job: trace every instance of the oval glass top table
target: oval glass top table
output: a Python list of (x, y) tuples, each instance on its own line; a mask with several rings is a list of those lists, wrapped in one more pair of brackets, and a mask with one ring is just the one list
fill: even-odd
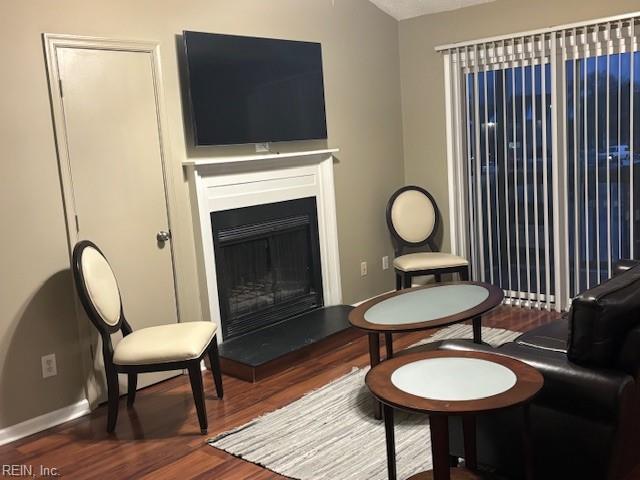
[[(485, 283), (464, 281), (443, 283), (421, 287), (410, 288), (378, 296), (360, 305), (350, 312), (349, 321), (352, 326), (367, 331), (369, 335), (369, 346), (370, 364), (372, 368), (380, 363), (380, 333), (385, 334), (386, 360), (393, 357), (392, 333), (408, 332), (432, 329), (472, 320), (473, 324), (473, 339), (475, 343), (482, 343), (481, 326), (481, 316), (501, 303), (503, 299), (503, 291), (498, 287)], [(375, 417), (380, 418), (379, 406), (375, 407)]]
[[(438, 351), (412, 353), (386, 361), (371, 369), (366, 376), (366, 384), (374, 396), (383, 403), (389, 479), (396, 480), (395, 441), (393, 414), (395, 408), (429, 415), (432, 445), (433, 470), (414, 475), (408, 480), (426, 480), (471, 479), (480, 478), (474, 472), (477, 468), (475, 433), (475, 414), (522, 406), (525, 426), (524, 445), (526, 479), (533, 479), (529, 415), (528, 404), (543, 386), (543, 377), (536, 369), (518, 360), (493, 353), (437, 350)], [(448, 419), (449, 415), (459, 415), (463, 418), (465, 469), (450, 469)]]

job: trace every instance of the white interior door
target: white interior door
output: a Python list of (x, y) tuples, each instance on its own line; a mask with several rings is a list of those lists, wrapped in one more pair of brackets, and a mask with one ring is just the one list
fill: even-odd
[[(68, 164), (73, 205), (66, 208), (74, 208), (77, 239), (89, 239), (102, 249), (113, 268), (120, 286), (125, 316), (134, 329), (178, 322), (171, 241), (162, 242), (157, 239), (158, 232), (170, 232), (164, 176), (159, 112), (152, 52), (94, 48), (58, 47), (55, 51), (68, 158), (60, 165)], [(139, 375), (139, 388), (169, 377), (174, 373)], [(95, 369), (102, 369), (101, 351), (96, 343), (93, 348)], [(121, 374), (121, 386), (126, 387), (126, 377)], [(114, 345), (120, 340), (114, 336)]]

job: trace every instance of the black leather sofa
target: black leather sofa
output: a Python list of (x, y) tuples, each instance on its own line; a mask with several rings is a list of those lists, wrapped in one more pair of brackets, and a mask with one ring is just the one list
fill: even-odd
[[(531, 406), (531, 418), (534, 441), (535, 479), (623, 479), (640, 460), (640, 263), (623, 260), (617, 264), (612, 278), (576, 297), (567, 315), (562, 319), (527, 332), (512, 342), (495, 349), (461, 340), (443, 342), (439, 348), (459, 350), (485, 350), (519, 359), (538, 368), (544, 376), (545, 385)], [(477, 439), (479, 463), (504, 474), (509, 478), (520, 478), (522, 474), (522, 413), (515, 409), (497, 414), (487, 414), (479, 417)], [(463, 456), (461, 421), (452, 417), (450, 427), (450, 451), (452, 455)]]

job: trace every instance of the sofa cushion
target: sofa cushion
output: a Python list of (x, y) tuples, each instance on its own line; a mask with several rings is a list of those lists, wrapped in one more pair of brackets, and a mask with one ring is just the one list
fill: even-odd
[(627, 334), (635, 326), (640, 323), (640, 266), (636, 266), (584, 292), (574, 299), (568, 316), (569, 320), (568, 356), (571, 361), (584, 365), (607, 367), (614, 367)]
[(533, 348), (563, 353), (567, 353), (568, 329), (568, 317), (564, 316), (563, 318), (538, 327), (519, 336), (515, 341), (518, 344)]

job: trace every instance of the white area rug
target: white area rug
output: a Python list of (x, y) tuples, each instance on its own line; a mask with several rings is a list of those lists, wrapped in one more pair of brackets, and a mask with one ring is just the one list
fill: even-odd
[[(374, 419), (372, 398), (363, 381), (368, 369), (354, 368), (350, 373), (280, 409), (269, 413), (231, 431), (221, 434), (209, 441), (212, 446), (290, 478), (304, 480), (387, 480), (384, 426), (382, 422)], [(406, 478), (418, 472), (431, 468), (431, 450), (427, 416), (396, 412), (395, 421), (398, 478)], [(441, 330), (418, 344), (453, 338), (472, 338), (472, 327), (467, 325), (454, 325)], [(521, 333), (502, 329), (483, 328), (483, 340), (495, 346), (511, 341)]]

